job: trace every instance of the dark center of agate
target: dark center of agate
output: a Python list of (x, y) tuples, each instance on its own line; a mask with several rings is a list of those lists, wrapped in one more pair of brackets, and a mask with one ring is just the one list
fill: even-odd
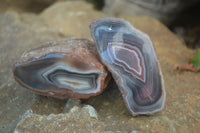
[(110, 53), (112, 58), (116, 64), (117, 65), (123, 67), (124, 70), (132, 75), (136, 76), (139, 80), (145, 82), (145, 67), (143, 58), (141, 53), (137, 47), (119, 43), (109, 43), (108, 46), (108, 53)]
[(56, 91), (56, 90), (65, 91), (62, 89), (68, 89), (72, 90), (81, 91), (93, 90), (97, 87), (97, 83), (98, 74), (96, 73), (89, 73), (80, 71), (71, 67), (66, 63), (65, 58), (63, 55), (55, 54), (49, 54), (37, 60), (29, 62), (16, 64), (14, 73), (18, 81), (22, 84), (28, 88), (40, 91), (45, 91), (49, 90)]

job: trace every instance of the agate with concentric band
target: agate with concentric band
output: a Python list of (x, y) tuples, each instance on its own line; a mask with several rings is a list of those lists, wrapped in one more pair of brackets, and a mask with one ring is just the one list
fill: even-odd
[(109, 80), (107, 77), (107, 71), (105, 67), (100, 62), (98, 58), (95, 46), (91, 41), (84, 39), (66, 39), (68, 40), (55, 41), (46, 43), (44, 46), (40, 47), (24, 53), (21, 58), (19, 62), (14, 65), (13, 71), (15, 78), (20, 84), (29, 89), (37, 93), (44, 95), (51, 96), (59, 98), (65, 98), (69, 97), (76, 98), (86, 98), (100, 94), (106, 86)]
[(152, 114), (159, 111), (163, 109), (165, 103), (166, 95), (163, 78), (160, 66), (155, 51), (154, 46), (148, 35), (142, 32), (135, 28), (128, 22), (122, 19), (114, 18), (104, 18), (99, 20), (92, 23), (90, 27), (92, 36), (96, 43), (97, 50), (103, 63), (108, 69), (111, 73), (119, 88), (123, 96), (125, 102), (128, 108), (132, 115), (145, 114)]

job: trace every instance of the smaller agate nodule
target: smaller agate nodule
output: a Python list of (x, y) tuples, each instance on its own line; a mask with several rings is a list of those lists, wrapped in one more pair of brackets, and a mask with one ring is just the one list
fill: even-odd
[(13, 72), (16, 80), (23, 86), (39, 94), (61, 98), (65, 98), (69, 97), (76, 98), (86, 98), (100, 94), (106, 86), (109, 80), (106, 79), (107, 75), (107, 71), (103, 65), (99, 61), (94, 43), (88, 40), (84, 39), (69, 39), (65, 40), (50, 42), (43, 46), (39, 48), (24, 53), (21, 58), (20, 61), (15, 64), (13, 68)]
[(92, 23), (90, 27), (92, 36), (96, 44), (97, 50), (100, 56), (102, 62), (108, 69), (110, 71), (122, 94), (125, 102), (128, 108), (132, 115), (145, 114), (152, 114), (159, 111), (163, 109), (165, 103), (166, 95), (163, 78), (158, 59), (157, 58), (152, 41), (150, 40), (149, 36), (135, 28), (128, 22), (122, 19), (114, 18), (104, 18), (99, 20)]

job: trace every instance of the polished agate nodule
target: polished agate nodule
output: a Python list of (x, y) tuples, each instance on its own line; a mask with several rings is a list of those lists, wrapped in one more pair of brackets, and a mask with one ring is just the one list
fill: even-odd
[(128, 108), (132, 115), (145, 114), (151, 114), (159, 111), (163, 109), (165, 103), (166, 95), (165, 90), (164, 83), (158, 59), (157, 59), (153, 44), (149, 37), (144, 33), (140, 31), (135, 28), (128, 22), (122, 19), (112, 18), (103, 18), (91, 24), (91, 33), (96, 43), (97, 50), (99, 54), (104, 65), (106, 65), (108, 69), (111, 73), (119, 88), (122, 93), (125, 102)]
[(106, 86), (107, 76), (107, 71), (103, 65), (99, 62), (95, 46), (91, 41), (83, 39), (69, 39), (60, 41), (50, 42), (43, 46), (39, 48), (30, 51), (23, 54), (20, 61), (14, 65), (13, 71), (15, 78), (20, 84), (29, 89), (40, 94), (60, 98), (65, 98), (69, 97), (76, 98), (87, 98), (101, 93)]

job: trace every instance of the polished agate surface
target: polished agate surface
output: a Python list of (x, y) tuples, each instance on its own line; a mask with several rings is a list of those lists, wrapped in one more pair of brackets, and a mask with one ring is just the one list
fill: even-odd
[(103, 63), (108, 69), (111, 73), (121, 92), (125, 102), (128, 108), (132, 115), (145, 114), (152, 114), (159, 111), (163, 109), (165, 103), (166, 95), (163, 78), (158, 59), (157, 58), (153, 44), (149, 37), (149, 36), (135, 28), (128, 22), (122, 19), (114, 18), (104, 18), (99, 20), (92, 23), (90, 27), (91, 29), (91, 33), (96, 44), (97, 50)]
[(106, 86), (108, 79), (106, 79), (107, 75), (107, 71), (103, 65), (100, 62), (96, 54), (97, 54), (96, 49), (94, 45), (91, 41), (84, 39), (69, 39), (60, 41), (50, 42), (41, 47), (24, 53), (21, 58), (19, 62), (15, 64), (13, 69), (14, 75), (16, 79), (20, 84), (29, 89), (40, 94), (60, 98), (65, 98), (69, 97), (78, 98), (87, 98), (101, 93)]

